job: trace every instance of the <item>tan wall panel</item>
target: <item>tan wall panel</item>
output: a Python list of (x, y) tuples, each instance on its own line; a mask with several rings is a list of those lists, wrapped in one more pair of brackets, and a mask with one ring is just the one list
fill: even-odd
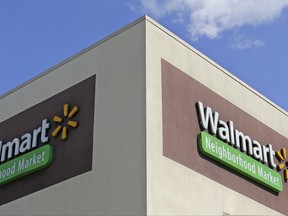
[(225, 71), (214, 63), (166, 30), (161, 27), (152, 20), (148, 20), (146, 33), (147, 41), (147, 51), (146, 55), (147, 61), (147, 130), (147, 211), (149, 215), (221, 215), (225, 212), (232, 214), (280, 215), (278, 211), (273, 210), (214, 181), (163, 156), (162, 118), (161, 61), (162, 58), (177, 67), (215, 92), (265, 124), (267, 124), (281, 134), (287, 137), (288, 133), (287, 126), (283, 127), (287, 122), (287, 116), (277, 108), (271, 105), (265, 100), (237, 79)]
[(95, 113), (94, 126), (93, 167), (91, 171), (9, 203), (0, 207), (0, 215), (142, 215), (146, 213), (146, 187), (145, 126), (145, 36), (145, 22), (139, 20), (122, 30), (68, 60), (1, 98), (0, 103), (1, 110), (0, 115), (1, 122), (71, 86), (95, 74), (96, 78)]

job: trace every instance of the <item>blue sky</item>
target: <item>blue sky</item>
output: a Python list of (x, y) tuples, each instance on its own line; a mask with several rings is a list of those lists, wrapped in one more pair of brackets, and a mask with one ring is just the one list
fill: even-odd
[(287, 98), (288, 88), (288, 5), (288, 0), (201, 0), (85, 0), (0, 0), (0, 95), (1, 95), (83, 49), (145, 14), (151, 17), (239, 78), (284, 109), (288, 111), (288, 102)]

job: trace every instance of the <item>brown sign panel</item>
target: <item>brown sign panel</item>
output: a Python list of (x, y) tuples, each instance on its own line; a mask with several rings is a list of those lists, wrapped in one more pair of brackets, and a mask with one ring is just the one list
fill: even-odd
[(246, 196), (275, 210), (284, 214), (288, 214), (288, 207), (287, 203), (288, 193), (288, 186), (283, 179), (284, 192), (276, 193), (234, 171), (200, 154), (197, 145), (197, 136), (201, 131), (197, 115), (196, 102), (201, 101), (205, 107), (208, 106), (219, 113), (220, 119), (226, 122), (230, 120), (234, 122), (234, 127), (245, 134), (258, 141), (263, 145), (272, 144), (275, 151), (287, 146), (288, 142), (287, 138), (281, 135), (225, 99), (166, 61), (162, 59), (162, 92), (163, 114), (163, 152), (165, 156), (177, 162), (194, 170), (201, 174)]
[[(19, 138), (24, 134), (29, 133), (41, 126), (42, 120), (47, 119), (51, 125), (50, 129), (48, 130), (49, 144), (53, 146), (53, 160), (50, 166), (0, 186), (0, 205), (4, 204), (53, 185), (68, 179), (92, 170), (93, 138), (94, 112), (95, 90), (95, 81), (96, 77), (93, 76), (60, 93), (32, 107), (1, 123), (0, 124), (0, 139), (3, 143), (11, 141), (15, 138)], [(67, 126), (67, 139), (62, 141), (61, 134), (61, 130), (55, 137), (51, 134), (59, 125), (63, 126)], [(68, 112), (71, 112), (74, 106), (78, 108), (78, 112), (74, 113), (73, 118), (64, 115), (64, 104), (69, 104)], [(72, 127), (68, 126), (68, 119), (78, 123), (77, 127)], [(60, 117), (63, 121), (60, 123), (53, 120), (54, 116)], [(38, 148), (43, 145), (38, 137)]]

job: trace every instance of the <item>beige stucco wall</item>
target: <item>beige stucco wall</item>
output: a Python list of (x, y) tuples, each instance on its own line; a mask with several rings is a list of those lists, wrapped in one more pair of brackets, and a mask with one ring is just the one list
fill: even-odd
[(93, 170), (89, 172), (73, 178), (4, 205), (0, 207), (0, 215), (137, 215), (144, 215), (146, 211), (146, 194), (145, 119), (145, 31), (143, 19), (137, 21), (68, 60), (58, 65), (29, 82), (1, 97), (0, 102), (0, 122), (5, 120), (87, 78), (96, 73), (96, 84), (93, 157)]
[(161, 63), (162, 58), (174, 65), (262, 122), (283, 135), (288, 136), (287, 116), (285, 112), (264, 98), (187, 44), (146, 16), (128, 26), (44, 73), (0, 98), (0, 122), (5, 120), (87, 78), (96, 73), (96, 82), (93, 159), (93, 170), (89, 172), (11, 202), (0, 207), (0, 215), (145, 215), (147, 210), (147, 215), (221, 215), (225, 212), (232, 214), (280, 215), (278, 213), (186, 167), (163, 156), (162, 127)]
[(146, 77), (147, 93), (146, 97), (147, 117), (147, 209), (148, 215), (221, 215), (225, 212), (234, 215), (279, 215), (279, 213), (216, 182), (186, 167), (163, 156), (162, 123), (161, 67), (161, 57), (205, 85), (243, 110), (269, 126), (283, 135), (288, 137), (287, 115), (279, 108), (271, 104), (265, 99), (253, 90), (200, 53), (152, 20), (147, 17), (146, 38), (147, 42), (146, 47)]

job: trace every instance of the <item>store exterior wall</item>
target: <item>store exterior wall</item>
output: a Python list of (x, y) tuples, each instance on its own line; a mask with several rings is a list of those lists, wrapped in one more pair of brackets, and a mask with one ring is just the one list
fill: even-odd
[[(271, 215), (288, 214), (285, 203), (288, 191), (283, 181), (284, 191), (279, 193), (273, 191), (201, 154), (197, 148), (197, 134), (202, 131), (197, 118), (195, 101), (200, 100), (215, 111), (219, 112), (224, 121), (232, 120), (241, 130), (243, 121), (252, 122), (245, 133), (266, 144), (266, 137), (257, 137), (263, 130), (277, 141), (286, 142), (288, 135), (287, 113), (281, 109), (186, 43), (151, 19), (145, 16), (83, 51), (3, 96), (0, 100), (0, 137), (4, 144), (11, 140), (37, 128), (37, 124), (26, 130), (25, 125), (30, 119), (41, 122), (44, 117), (52, 124), (47, 133), (54, 134), (54, 118), (47, 107), (52, 104), (51, 111), (54, 115), (58, 106), (67, 103), (71, 105), (69, 112), (75, 104), (80, 108), (74, 119), (80, 124), (77, 128), (69, 128), (67, 141), (61, 139), (60, 134), (49, 138), (53, 149), (55, 158), (52, 164), (42, 170), (0, 186), (0, 194), (8, 194), (6, 199), (0, 197), (0, 215), (221, 215), (225, 214), (238, 215)], [(20, 187), (22, 183), (24, 188), (18, 197), (8, 196), (14, 188)], [(51, 183), (49, 175), (55, 164), (60, 164), (54, 179)], [(72, 155), (78, 150), (83, 150), (82, 158)], [(61, 156), (64, 164), (70, 158), (76, 158), (61, 168)], [(61, 170), (68, 175), (57, 177)], [(38, 113), (44, 113), (42, 118), (38, 120)], [(38, 183), (34, 185), (33, 178), (37, 179)], [(14, 132), (14, 124), (19, 132)], [(41, 134), (40, 142), (45, 141)], [(275, 150), (286, 146), (277, 146)], [(22, 149), (29, 148), (23, 144)], [(42, 133), (45, 126), (42, 122)], [(57, 115), (63, 114), (61, 109)], [(251, 189), (249, 194), (245, 188)], [(253, 128), (254, 124), (256, 129), (254, 134)]]
[[(58, 65), (31, 81), (21, 86), (17, 89), (1, 97), (0, 104), (0, 123), (22, 112), (26, 115), (26, 110), (75, 85), (88, 78), (96, 79), (94, 97), (96, 102), (87, 106), (94, 106), (94, 116), (87, 116), (92, 119), (94, 127), (93, 132), (93, 154), (92, 169), (83, 173), (32, 193), (28, 194), (0, 206), (0, 215), (144, 215), (146, 211), (146, 193), (145, 120), (145, 35), (145, 21), (139, 20), (68, 60)], [(75, 118), (80, 124), (76, 129), (68, 129), (68, 139), (62, 143), (58, 142), (60, 138), (49, 137), (51, 143), (55, 142), (54, 149), (55, 158), (60, 146), (69, 145), (74, 132), (78, 131), (84, 127), (84, 120), (79, 117), (86, 112), (84, 105), (78, 104), (79, 111)], [(0, 189), (1, 193), (11, 186), (37, 174), (36, 172), (4, 185)], [(88, 97), (86, 92), (81, 92), (75, 99)], [(85, 146), (86, 136), (76, 144), (80, 146)], [(27, 122), (19, 122), (13, 127), (24, 127)], [(68, 96), (63, 95), (63, 104), (72, 99)], [(52, 161), (52, 165), (42, 170), (43, 174), (53, 166), (55, 161)], [(76, 164), (82, 164), (77, 155), (74, 159)], [(69, 153), (62, 155), (64, 165)], [(30, 187), (29, 183), (23, 183), (22, 187)], [(1, 137), (3, 142), (7, 142), (8, 140)], [(14, 128), (6, 128), (7, 132)], [(48, 133), (53, 131), (52, 126)], [(18, 137), (24, 133), (13, 136)], [(30, 119), (38, 116), (31, 116)]]
[[(241, 182), (243, 187), (255, 188), (254, 197), (268, 197), (273, 198), (274, 202), (285, 203), (285, 196), (260, 188), (255, 182), (247, 180), (240, 175), (220, 165), (216, 162), (202, 157), (198, 151), (194, 151), (189, 145), (197, 145), (197, 138), (191, 135), (196, 132), (191, 130), (183, 122), (196, 128), (200, 132), (197, 120), (191, 123), (195, 105), (188, 100), (193, 94), (200, 94), (195, 96), (206, 100), (205, 92), (193, 92), (190, 85), (194, 85), (194, 81), (189, 83), (183, 82), (174, 75), (169, 79), (165, 78), (171, 73), (179, 74), (186, 79), (192, 79), (200, 85), (204, 85), (203, 90), (214, 92), (217, 98), (212, 97), (211, 103), (206, 105), (215, 104), (221, 107), (218, 95), (239, 109), (234, 116), (239, 115), (239, 111), (249, 115), (257, 121), (267, 125), (280, 134), (282, 140), (286, 141), (288, 134), (287, 122), (288, 118), (285, 112), (202, 54), (149, 18), (147, 22), (146, 33), (147, 84), (147, 209), (148, 215), (221, 215), (227, 213), (233, 215), (272, 215), (287, 214), (287, 209), (277, 211), (266, 205), (241, 193), (241, 189), (235, 190), (219, 180), (224, 177), (217, 171), (222, 169), (227, 174), (231, 174), (230, 182), (235, 179)], [(194, 163), (198, 163), (195, 157), (199, 157), (199, 162), (208, 164), (211, 168), (204, 171), (200, 174), (197, 170), (201, 170), (200, 166), (193, 169), (189, 166)], [(186, 141), (187, 146), (182, 152), (186, 158), (177, 158), (178, 152)], [(212, 109), (220, 113), (220, 118), (226, 114), (224, 107), (223, 111)], [(170, 134), (178, 130), (181, 132), (176, 137)], [(165, 79), (174, 85), (164, 84)], [(166, 148), (166, 141), (170, 146)], [(186, 104), (190, 105), (191, 112)], [(168, 94), (166, 88), (170, 88)], [(243, 119), (240, 114), (239, 120)], [(171, 111), (170, 106), (175, 110)], [(170, 143), (174, 141), (174, 146)], [(209, 174), (204, 175), (205, 171)], [(261, 194), (257, 194), (260, 190)]]

